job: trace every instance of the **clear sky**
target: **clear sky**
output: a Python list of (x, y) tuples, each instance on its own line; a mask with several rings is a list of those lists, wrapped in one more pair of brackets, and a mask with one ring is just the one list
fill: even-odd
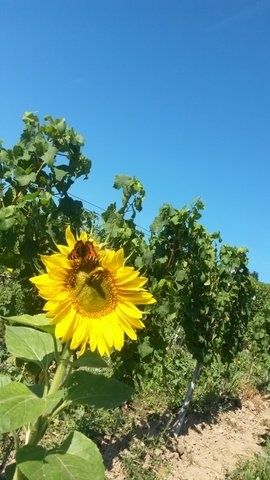
[(75, 194), (103, 208), (119, 197), (112, 187), (114, 176), (122, 173), (138, 177), (145, 186), (147, 193), (143, 211), (136, 220), (139, 225), (148, 228), (162, 203), (171, 203), (178, 209), (199, 196), (207, 206), (202, 221), (210, 231), (219, 230), (224, 241), (230, 244), (248, 247), (250, 252), (250, 269), (258, 271), (261, 281), (270, 282), (270, 170), (269, 159), (270, 135), (270, 0), (45, 0), (0, 0), (0, 137), (5, 141), (4, 146), (11, 146), (17, 139), (22, 128), (21, 117), (24, 111), (36, 111), (42, 117), (47, 114), (64, 118), (86, 138), (84, 152), (94, 161), (89, 181), (79, 183), (71, 190)]

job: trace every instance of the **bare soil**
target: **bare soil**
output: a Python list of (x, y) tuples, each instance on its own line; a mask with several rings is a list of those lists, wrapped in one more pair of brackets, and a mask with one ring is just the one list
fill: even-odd
[[(239, 461), (252, 457), (254, 453), (261, 453), (264, 438), (270, 430), (270, 403), (269, 399), (262, 397), (255, 391), (249, 391), (242, 400), (237, 399), (220, 406), (217, 412), (213, 412), (203, 416), (194, 414), (189, 416), (185, 432), (178, 438), (173, 440), (164, 446), (158, 447), (151, 451), (147, 451), (147, 445), (145, 445), (146, 453), (143, 468), (150, 473), (152, 471), (159, 480), (224, 480), (227, 472), (232, 471)], [(135, 431), (121, 440), (103, 447), (104, 460), (107, 465), (106, 475), (109, 480), (131, 480), (126, 476), (122, 463), (123, 456), (130, 455), (131, 445), (137, 442), (141, 448), (144, 447), (142, 437), (138, 436)], [(152, 434), (155, 427), (148, 424), (149, 429), (148, 433)]]

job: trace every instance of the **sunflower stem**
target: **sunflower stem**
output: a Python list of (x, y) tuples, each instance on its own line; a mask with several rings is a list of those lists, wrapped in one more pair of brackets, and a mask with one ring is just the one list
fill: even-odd
[(58, 415), (61, 411), (65, 409), (71, 402), (66, 400), (67, 401), (65, 401), (61, 404), (54, 410), (53, 411), (51, 414), (51, 419)]
[[(22, 478), (23, 478), (21, 473), (17, 465), (14, 473), (13, 478), (12, 480), (22, 480)], [(18, 435), (16, 431), (13, 431), (14, 443), (16, 453), (19, 448), (19, 440)]]
[(31, 429), (28, 435), (28, 439), (24, 442), (28, 445), (36, 446), (38, 443), (43, 437), (48, 426), (48, 420), (46, 417), (42, 416), (40, 417), (39, 417), (37, 421)]
[(13, 479), (11, 480), (22, 480), (23, 478), (21, 473), (18, 467), (16, 467), (16, 469), (14, 473)]
[[(45, 387), (45, 396), (57, 392), (64, 382), (68, 375), (70, 371), (70, 358), (71, 354), (69, 349), (69, 345), (70, 344), (66, 343), (63, 348), (56, 371), (50, 387), (48, 391)], [(43, 437), (47, 429), (49, 422), (49, 418), (45, 416), (40, 416), (36, 422), (31, 429), (27, 432), (26, 439), (25, 443), (29, 445), (37, 445), (38, 443)]]
[(54, 393), (59, 390), (59, 389), (64, 382), (68, 375), (70, 370), (70, 358), (71, 354), (69, 348), (69, 343), (66, 343), (62, 351), (58, 365), (58, 366), (51, 384), (48, 394), (50, 394)]

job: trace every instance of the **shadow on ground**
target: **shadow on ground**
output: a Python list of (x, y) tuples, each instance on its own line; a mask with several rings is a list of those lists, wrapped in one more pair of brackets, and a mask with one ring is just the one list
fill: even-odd
[[(171, 426), (177, 417), (177, 412), (166, 411), (161, 415), (149, 414), (144, 422), (137, 419), (137, 424), (135, 418), (133, 428), (126, 434), (121, 437), (121, 433), (111, 437), (104, 437), (99, 443), (99, 447), (102, 453), (105, 466), (108, 471), (112, 468), (114, 459), (119, 456), (124, 450), (129, 449), (130, 444), (136, 439), (143, 440), (145, 444), (153, 442), (156, 439), (163, 437), (168, 449), (174, 449), (174, 444), (172, 441)], [(217, 396), (212, 394), (208, 394), (211, 399), (211, 404), (209, 404), (209, 409), (206, 408), (202, 411), (191, 410), (187, 415), (186, 421), (181, 435), (186, 435), (190, 428), (201, 434), (204, 426), (216, 423), (219, 413), (225, 411), (234, 411), (242, 407), (241, 401), (238, 397)], [(128, 404), (123, 411), (123, 415), (129, 415), (130, 412)], [(202, 404), (207, 405), (207, 397), (203, 400)]]

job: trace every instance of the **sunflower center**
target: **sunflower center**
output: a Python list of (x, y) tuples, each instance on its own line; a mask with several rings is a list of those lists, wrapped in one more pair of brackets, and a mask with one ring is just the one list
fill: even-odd
[(69, 281), (70, 290), (78, 311), (84, 315), (90, 315), (95, 317), (99, 317), (108, 314), (115, 308), (117, 299), (115, 284), (112, 277), (109, 272), (106, 271), (101, 268), (97, 268), (93, 271), (89, 272), (87, 268), (81, 268), (72, 272)]

